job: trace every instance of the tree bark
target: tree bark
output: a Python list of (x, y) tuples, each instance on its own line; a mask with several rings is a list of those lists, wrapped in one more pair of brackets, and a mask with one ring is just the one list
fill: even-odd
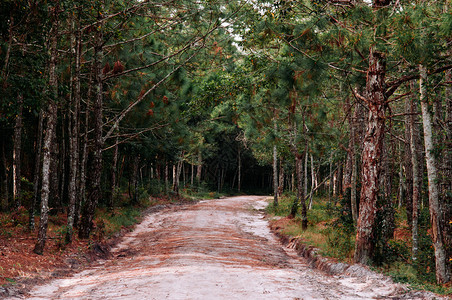
[(367, 74), (366, 91), (366, 95), (365, 99), (369, 109), (368, 122), (364, 142), (362, 157), (362, 174), (359, 217), (358, 219), (354, 258), (355, 263), (368, 264), (373, 254), (375, 245), (374, 234), (374, 230), (377, 208), (377, 197), (379, 189), (380, 170), (385, 129), (385, 115), (386, 107), (385, 84), (386, 63), (384, 54), (371, 48), (369, 59), (369, 68)]
[(174, 164), (172, 167), (172, 191), (178, 194), (178, 189), (177, 172), (177, 164)]
[(405, 103), (405, 139), (408, 143), (405, 143), (404, 166), (405, 174), (405, 184), (406, 188), (405, 203), (405, 207), (407, 219), (408, 226), (412, 231), (413, 217), (413, 169), (412, 160), (413, 158), (411, 150), (411, 142), (410, 144), (412, 127), (410, 114), (411, 112), (411, 100), (408, 98), (406, 98)]
[(119, 139), (120, 138), (116, 137), (114, 151), (113, 155), (113, 159), (111, 173), (111, 194), (109, 203), (109, 207), (112, 208), (114, 207), (114, 203), (116, 195), (117, 181), (116, 175), (117, 173), (118, 156), (119, 146), (118, 148)]
[(168, 164), (167, 160), (165, 160), (165, 167), (164, 171), (165, 183), (165, 192), (168, 193), (168, 185), (169, 177), (168, 179), (169, 175)]
[(283, 156), (280, 156), (279, 171), (279, 175), (278, 192), (278, 196), (281, 197), (284, 191), (284, 181), (285, 177), (284, 166), (284, 161), (282, 157)]
[(291, 207), (290, 217), (293, 218), (295, 217), (298, 210), (299, 205), (302, 198), (303, 189), (303, 170), (302, 163), (303, 163), (301, 154), (296, 154), (295, 157), (295, 164), (296, 182), (297, 196), (294, 200)]
[(8, 168), (8, 163), (6, 157), (5, 142), (6, 141), (2, 140), (2, 160), (4, 172), (4, 177), (2, 183), (2, 192), (3, 192), (1, 196), (1, 207), (2, 211), (7, 211), (9, 206), (9, 199), (8, 178)]
[(417, 144), (418, 140), (417, 139), (418, 132), (416, 126), (416, 121), (417, 117), (413, 114), (417, 112), (417, 107), (416, 103), (413, 98), (411, 102), (410, 117), (410, 140), (409, 138), (411, 156), (412, 176), (412, 241), (412, 257), (413, 261), (417, 261), (417, 256), (419, 244), (418, 239), (418, 226), (420, 205), (421, 197), (420, 199), (421, 183), (421, 175), (419, 172), (419, 162)]
[(420, 77), (420, 99), (423, 122), (425, 153), (426, 157), (428, 181), (430, 217), (432, 228), (432, 237), (435, 254), (436, 277), (438, 284), (443, 284), (450, 281), (450, 275), (448, 271), (448, 258), (446, 254), (443, 242), (444, 241), (442, 228), (443, 222), (441, 215), (442, 214), (438, 188), (438, 176), (437, 161), (434, 152), (435, 148), (434, 147), (432, 125), (432, 118), (428, 108), (427, 97), (427, 68), (423, 65), (419, 65)]
[(315, 178), (314, 163), (313, 156), (311, 153), (310, 157), (311, 161), (311, 187), (309, 197), (309, 209), (312, 209), (313, 200), (314, 186)]
[(103, 102), (103, 74), (102, 69), (103, 47), (103, 37), (101, 25), (98, 26), (100, 27), (95, 34), (95, 51), (94, 60), (95, 78), (96, 96), (93, 105), (94, 118), (93, 122), (94, 128), (94, 136), (92, 160), (90, 166), (89, 179), (89, 188), (88, 196), (82, 211), (82, 218), (79, 233), (79, 238), (88, 239), (93, 227), (93, 221), (95, 212), (98, 202), (101, 197), (101, 186), (102, 164), (102, 150), (104, 142), (102, 134), (103, 124), (103, 112), (102, 108)]
[(24, 105), (23, 100), (23, 96), (20, 92), (17, 99), (19, 106), (15, 121), (14, 134), (13, 160), (13, 166), (12, 164), (13, 174), (13, 196), (14, 206), (17, 211), (21, 205), (21, 166), (22, 138), (23, 116), (23, 107)]
[(57, 106), (55, 101), (58, 94), (56, 67), (57, 56), (58, 28), (58, 17), (59, 3), (57, 2), (56, 7), (52, 8), (53, 12), (52, 14), (53, 20), (50, 35), (50, 50), (49, 73), (49, 84), (52, 95), (48, 102), (47, 113), (47, 123), (43, 148), (42, 184), (41, 193), (41, 211), (38, 235), (38, 238), (33, 252), (42, 255), (43, 253), (47, 237), (48, 218), (49, 208), (48, 204), (50, 191), (50, 178), (51, 152), (55, 145), (53, 145), (55, 135), (57, 119)]
[(303, 195), (305, 199), (306, 197), (306, 196), (308, 192), (308, 175), (309, 177), (308, 168), (308, 162), (309, 158), (308, 153), (308, 144), (306, 144), (305, 149), (306, 149), (304, 159), (304, 178)]
[(333, 188), (333, 171), (332, 173), (333, 165), (333, 151), (330, 156), (329, 163), (329, 178), (328, 195), (328, 199), (329, 203), (331, 203)]
[[(54, 208), (50, 213), (56, 213), (62, 209), (60, 196), (59, 189), (59, 177), (61, 174), (59, 171), (59, 154), (60, 150), (59, 147), (63, 144), (59, 144), (57, 138), (57, 123), (55, 126), (55, 132), (53, 136), (52, 146), (50, 150), (51, 151), (50, 172), (50, 187), (49, 206)], [(63, 139), (60, 139), (60, 142), (63, 143)]]
[(138, 195), (137, 191), (138, 185), (138, 173), (140, 160), (140, 156), (139, 155), (135, 155), (134, 157), (132, 169), (131, 187), (132, 189), (132, 201), (135, 205), (136, 204), (138, 203)]
[[(273, 145), (273, 191), (274, 195), (273, 204), (276, 208), (278, 205), (278, 179), (277, 160), (278, 158), (277, 153), (277, 149), (276, 145), (277, 144)], [(275, 122), (275, 126), (276, 128), (276, 124)]]
[(80, 227), (80, 219), (82, 207), (86, 200), (86, 174), (88, 159), (88, 145), (89, 137), (88, 139), (89, 127), (89, 121), (90, 101), (89, 101), (91, 94), (91, 82), (88, 92), (88, 96), (86, 102), (85, 114), (84, 129), (82, 144), (82, 152), (80, 162), (80, 169), (78, 178), (79, 182), (78, 186), (79, 192), (79, 196), (75, 206), (74, 227)]
[[(201, 150), (198, 150), (198, 157), (197, 168), (196, 179), (198, 186), (201, 182), (202, 170), (202, 155)], [(240, 176), (239, 178), (239, 192), (240, 190)], [(240, 154), (239, 157), (240, 159)], [(240, 168), (240, 163), (239, 166)]]
[(42, 145), (42, 137), (43, 129), (42, 131), (43, 123), (43, 111), (41, 110), (39, 114), (38, 122), (37, 135), (36, 145), (35, 149), (36, 153), (35, 160), (35, 165), (33, 181), (33, 194), (32, 203), (29, 212), (29, 230), (32, 231), (35, 229), (35, 214), (36, 206), (38, 202), (38, 197), (40, 178), (41, 163)]
[[(444, 207), (445, 220), (452, 220), (452, 85), (446, 85), (445, 94), (446, 100), (445, 109), (446, 113), (445, 118), (446, 135), (446, 139), (447, 143), (445, 148), (445, 152), (443, 156), (443, 181), (442, 196), (446, 205)], [(445, 234), (445, 245), (449, 245), (446, 249), (448, 258), (452, 258), (452, 229), (447, 230), (447, 225), (446, 223)], [(452, 70), (447, 70), (445, 78), (446, 82), (452, 82)], [(449, 55), (452, 56), (452, 50), (449, 48)]]
[(239, 145), (238, 150), (238, 181), (238, 192), (242, 191), (241, 190), (241, 183), (242, 169), (241, 171), (242, 166), (241, 157), (241, 149)]
[(69, 145), (69, 179), (68, 196), (69, 200), (68, 209), (66, 243), (72, 242), (73, 229), (76, 210), (76, 205), (79, 196), (77, 182), (80, 153), (79, 155), (79, 139), (80, 123), (79, 118), (80, 112), (81, 90), (80, 79), (81, 57), (81, 40), (80, 25), (78, 21), (76, 25), (77, 31), (73, 38), (75, 42), (74, 48), (75, 68), (73, 79), (72, 95), (70, 104), (72, 113), (69, 122), (71, 126)]

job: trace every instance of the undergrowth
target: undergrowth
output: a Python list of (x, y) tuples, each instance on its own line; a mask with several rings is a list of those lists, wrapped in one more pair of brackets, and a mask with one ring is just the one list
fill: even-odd
[[(394, 281), (408, 284), (414, 288), (426, 290), (445, 295), (452, 295), (452, 286), (445, 286), (437, 285), (435, 281), (435, 261), (431, 238), (428, 233), (429, 227), (429, 218), (428, 209), (423, 209), (420, 214), (419, 227), (419, 257), (414, 263), (411, 257), (411, 236), (406, 221), (406, 215), (403, 210), (395, 211), (396, 234), (394, 238), (390, 239), (379, 249), (372, 269), (392, 277)], [(355, 240), (355, 228), (350, 210), (341, 198), (334, 198), (330, 200), (326, 197), (315, 196), (312, 207), (308, 212), (308, 229), (302, 230), (301, 226), (301, 212), (300, 208), (294, 219), (282, 223), (281, 233), (288, 235), (302, 238), (306, 244), (313, 246), (319, 249), (322, 256), (334, 258), (342, 262), (353, 263), (353, 256)], [(290, 210), (295, 196), (291, 194), (286, 194), (279, 199), (279, 205), (275, 208), (272, 201), (266, 208), (267, 215), (285, 218), (290, 214)]]

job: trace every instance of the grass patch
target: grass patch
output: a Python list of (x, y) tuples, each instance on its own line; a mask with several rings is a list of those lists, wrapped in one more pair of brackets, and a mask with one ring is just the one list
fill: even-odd
[[(267, 207), (266, 211), (268, 215), (273, 216), (274, 227), (284, 234), (295, 237), (301, 237), (307, 245), (313, 246), (319, 249), (322, 256), (334, 258), (341, 262), (353, 263), (353, 259), (355, 239), (355, 229), (351, 220), (351, 216), (341, 206), (340, 201), (330, 201), (324, 197), (315, 197), (312, 209), (308, 210), (308, 227), (305, 231), (301, 229), (301, 208), (293, 219), (287, 219), (294, 199), (294, 195), (287, 194), (279, 199), (279, 205), (275, 208), (272, 201)], [(417, 263), (413, 263), (411, 259), (411, 232), (408, 227), (404, 209), (399, 209), (395, 215), (396, 227), (393, 239), (387, 242), (382, 253), (384, 264), (372, 267), (376, 271), (392, 277), (395, 282), (409, 284), (412, 288), (424, 290), (447, 296), (452, 296), (452, 285), (435, 285), (434, 266), (434, 256), (431, 239), (428, 233), (429, 223), (429, 216), (427, 210), (421, 212), (419, 240), (420, 252)]]
[[(282, 233), (292, 236), (300, 237), (304, 239), (306, 244), (312, 245), (320, 250), (320, 254), (324, 256), (336, 258), (350, 263), (353, 255), (354, 235), (349, 233), (344, 227), (337, 222), (338, 218), (335, 209), (334, 204), (330, 203), (327, 198), (315, 197), (313, 203), (312, 207), (308, 212), (308, 228), (302, 231), (301, 224), (301, 219), (300, 208), (294, 219), (286, 224), (282, 229)], [(273, 202), (266, 208), (267, 214), (275, 216), (284, 217), (289, 215), (295, 196), (287, 194), (281, 197), (277, 207), (274, 207)]]

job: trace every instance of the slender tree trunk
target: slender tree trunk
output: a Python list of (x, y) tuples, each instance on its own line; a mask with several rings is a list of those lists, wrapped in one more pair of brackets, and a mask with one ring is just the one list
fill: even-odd
[[(398, 191), (397, 196), (398, 202), (397, 204), (398, 208), (401, 208), (404, 201), (406, 186), (405, 188), (403, 177), (403, 164), (404, 163), (400, 162), (399, 167), (398, 177), (399, 181), (398, 186)], [(399, 153), (401, 153), (401, 151), (399, 148)]]
[(192, 187), (194, 183), (194, 164), (191, 163), (190, 165), (191, 169), (191, 172), (190, 183)]
[(16, 116), (14, 132), (13, 162), (13, 197), (14, 204), (16, 211), (21, 205), (21, 166), (22, 138), (23, 116), (23, 95), (20, 93), (18, 96), (18, 100), (19, 108)]
[(1, 202), (1, 207), (2, 211), (7, 211), (9, 206), (9, 199), (8, 178), (8, 163), (6, 158), (5, 141), (2, 141), (2, 160), (4, 172), (4, 177), (2, 183), (2, 188), (3, 194), (0, 196), (2, 197)]
[(309, 177), (308, 170), (308, 164), (309, 158), (308, 149), (308, 145), (306, 144), (305, 150), (306, 148), (304, 159), (304, 185), (303, 194), (305, 198), (308, 192), (308, 175)]
[(71, 100), (72, 113), (69, 122), (71, 130), (70, 132), (69, 149), (69, 179), (68, 196), (69, 200), (68, 209), (66, 243), (71, 243), (72, 240), (74, 221), (76, 210), (76, 205), (79, 196), (77, 188), (77, 183), (79, 160), (80, 155), (79, 152), (79, 141), (80, 123), (79, 118), (80, 112), (81, 90), (80, 79), (81, 57), (81, 39), (79, 27), (79, 22), (77, 22), (77, 32), (72, 39), (75, 40), (74, 50), (75, 58), (75, 73), (73, 77), (72, 97)]
[[(448, 84), (450, 85), (446, 85), (445, 94), (446, 99), (445, 108), (446, 113), (445, 117), (446, 139), (447, 143), (444, 151), (443, 160), (443, 182), (442, 197), (444, 197), (445, 207), (444, 205), (445, 220), (452, 220), (452, 85)], [(445, 235), (445, 245), (449, 245), (446, 249), (448, 258), (452, 258), (452, 230), (444, 227)], [(447, 70), (445, 78), (446, 82), (452, 82), (452, 70)], [(452, 49), (449, 49), (449, 55), (452, 56)]]
[[(307, 211), (306, 198), (307, 190), (303, 187), (299, 185), (304, 183), (298, 183), (299, 187), (299, 188), (303, 188), (302, 190), (300, 199), (301, 203), (301, 207), (302, 211), (301, 214), (302, 226), (302, 230), (306, 230), (307, 228), (308, 219), (307, 218)], [(302, 178), (306, 178), (307, 176), (308, 175), (304, 174), (302, 166), (302, 158), (300, 158), (300, 172), (302, 172), (298, 175)], [(307, 145), (305, 151), (307, 152)]]
[(434, 147), (432, 129), (432, 118), (428, 108), (427, 97), (427, 70), (425, 66), (421, 65), (419, 66), (420, 74), (420, 98), (423, 122), (425, 151), (427, 166), (429, 197), (430, 216), (432, 227), (432, 237), (435, 254), (436, 276), (437, 281), (440, 285), (450, 281), (450, 275), (448, 271), (448, 258), (446, 254), (443, 242), (442, 229), (443, 221), (440, 214), (442, 214), (438, 188), (438, 178), (437, 161), (434, 152), (435, 148)]
[(311, 161), (311, 187), (309, 197), (309, 209), (312, 209), (313, 200), (314, 186), (315, 178), (314, 163), (313, 156), (312, 154), (310, 155)]
[(420, 203), (421, 199), (420, 197), (421, 183), (421, 179), (419, 171), (419, 167), (418, 150), (416, 145), (418, 141), (417, 140), (418, 131), (416, 129), (416, 121), (417, 117), (413, 114), (417, 112), (417, 106), (413, 98), (411, 102), (410, 119), (410, 148), (411, 152), (412, 180), (412, 188), (413, 186), (412, 195), (412, 257), (413, 261), (417, 261), (418, 246), (419, 248), (418, 237), (418, 226)]
[(116, 178), (117, 170), (118, 157), (119, 147), (118, 148), (119, 139), (120, 138), (116, 137), (114, 151), (113, 155), (113, 159), (111, 173), (111, 194), (109, 206), (111, 208), (113, 208), (116, 195), (117, 182)]
[(43, 152), (42, 180), (41, 197), (41, 211), (38, 235), (38, 238), (33, 252), (37, 254), (43, 254), (44, 249), (47, 237), (48, 218), (49, 206), (48, 206), (50, 190), (50, 178), (51, 150), (56, 146), (53, 145), (56, 128), (57, 118), (57, 106), (55, 102), (58, 94), (57, 89), (57, 77), (56, 70), (57, 52), (58, 30), (58, 17), (59, 3), (57, 2), (55, 7), (53, 7), (53, 20), (50, 35), (50, 51), (49, 74), (49, 85), (52, 92), (52, 98), (49, 98), (47, 110), (47, 125), (44, 139)]
[(290, 216), (291, 218), (295, 217), (298, 210), (299, 204), (303, 196), (303, 189), (302, 191), (303, 185), (303, 171), (302, 162), (303, 164), (302, 155), (300, 154), (296, 154), (295, 157), (295, 166), (296, 180), (297, 196), (292, 204)]
[[(273, 147), (273, 191), (274, 195), (273, 204), (276, 208), (278, 205), (278, 179), (277, 160), (278, 158), (277, 154), (277, 150), (276, 143)], [(276, 128), (276, 124), (275, 122), (275, 126)]]
[[(53, 136), (52, 146), (50, 150), (51, 151), (50, 172), (50, 188), (49, 205), (51, 208), (55, 208), (50, 211), (52, 213), (57, 213), (62, 207), (60, 206), (61, 200), (60, 201), (59, 187), (58, 182), (59, 184), (59, 177), (61, 174), (59, 171), (59, 154), (60, 150), (59, 148), (62, 144), (58, 144), (57, 134), (58, 122), (55, 126), (55, 132)], [(63, 143), (63, 139), (59, 139), (61, 143)]]
[(357, 226), (357, 234), (356, 238), (354, 259), (355, 263), (368, 264), (373, 254), (375, 245), (374, 235), (374, 231), (377, 208), (377, 197), (379, 189), (380, 169), (385, 129), (385, 114), (386, 108), (385, 81), (386, 63), (384, 54), (371, 49), (369, 60), (369, 69), (367, 73), (366, 92), (366, 100), (369, 110), (368, 122), (365, 136), (362, 157), (362, 178), (359, 215)]
[(356, 147), (355, 143), (353, 143), (352, 167), (351, 182), (351, 189), (350, 193), (351, 201), (351, 207), (352, 217), (355, 225), (357, 224), (358, 218), (358, 214), (357, 193), (357, 187), (358, 167), (358, 163)]
[(198, 186), (201, 182), (202, 168), (202, 155), (201, 150), (198, 150), (198, 157), (197, 168), (196, 179)]
[(140, 160), (140, 156), (139, 155), (135, 155), (134, 157), (132, 169), (131, 187), (132, 189), (132, 202), (135, 204), (139, 203), (138, 202), (137, 187), (139, 186), (137, 185), (138, 179), (138, 173)]
[(41, 161), (42, 148), (43, 118), (43, 113), (42, 109), (39, 113), (37, 133), (37, 137), (35, 151), (36, 154), (35, 159), (35, 166), (33, 180), (33, 194), (32, 203), (29, 212), (29, 230), (32, 231), (35, 229), (35, 214), (36, 206), (38, 202), (38, 196), (40, 179)]
[(66, 132), (65, 128), (70, 128), (70, 126), (65, 127), (65, 122), (67, 117), (64, 114), (63, 116), (61, 132), (62, 130), (61, 143), (61, 150), (59, 154), (59, 159), (57, 156), (57, 169), (58, 174), (62, 174), (57, 178), (56, 185), (57, 183), (58, 203), (59, 211), (62, 212), (64, 211), (64, 207), (63, 200), (67, 198), (66, 172), (67, 160), (67, 140), (65, 136)]
[(177, 164), (174, 164), (172, 167), (172, 191), (176, 193), (176, 194), (178, 193), (178, 189), (177, 174)]
[(411, 145), (410, 141), (411, 139), (411, 132), (413, 129), (411, 126), (411, 119), (410, 115), (411, 111), (411, 100), (408, 98), (406, 98), (405, 103), (405, 115), (406, 113), (404, 124), (405, 122), (405, 139), (408, 143), (405, 143), (404, 165), (405, 175), (405, 183), (406, 189), (405, 202), (405, 206), (408, 226), (412, 231), (413, 218), (412, 220), (413, 214), (413, 173)]
[(79, 178), (79, 195), (77, 203), (76, 201), (74, 220), (74, 227), (80, 228), (80, 220), (81, 212), (83, 205), (86, 201), (86, 174), (88, 159), (88, 144), (89, 138), (88, 134), (89, 130), (89, 118), (90, 104), (89, 100), (91, 92), (91, 87), (88, 92), (87, 102), (85, 110), (85, 125), (83, 137), (82, 149), (82, 153), (80, 161), (80, 170), (78, 178)]
[(279, 172), (279, 177), (278, 192), (278, 196), (281, 197), (284, 191), (284, 182), (285, 176), (283, 159), (281, 155), (280, 157)]
[(239, 145), (238, 150), (238, 181), (238, 192), (242, 191), (241, 190), (241, 178), (242, 172), (241, 167), (242, 169), (241, 154), (241, 149)]
[(93, 221), (96, 207), (98, 202), (101, 197), (101, 186), (102, 164), (102, 148), (104, 143), (102, 135), (103, 121), (102, 119), (103, 115), (102, 104), (103, 106), (103, 74), (102, 69), (103, 47), (103, 38), (101, 25), (99, 25), (100, 29), (99, 28), (95, 35), (95, 50), (94, 61), (96, 96), (93, 106), (94, 118), (93, 122), (94, 128), (93, 152), (89, 175), (89, 191), (88, 196), (82, 211), (82, 219), (80, 224), (79, 237), (85, 239), (89, 238), (89, 236), (93, 227)]
[(354, 124), (350, 106), (348, 97), (346, 100), (346, 105), (345, 109), (348, 114), (348, 118), (349, 128), (350, 133), (346, 159), (345, 168), (343, 176), (343, 189), (342, 193), (347, 196), (347, 190), (351, 188), (352, 167), (352, 163), (354, 152)]
[(328, 194), (328, 198), (330, 204), (331, 202), (332, 195), (333, 181), (333, 171), (332, 173), (333, 165), (333, 151), (330, 156), (329, 163), (329, 178)]

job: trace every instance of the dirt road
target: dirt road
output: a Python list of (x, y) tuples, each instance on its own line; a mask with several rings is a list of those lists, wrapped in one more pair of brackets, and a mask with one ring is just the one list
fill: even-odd
[(356, 277), (340, 276), (330, 276), (311, 268), (291, 250), (283, 248), (269, 230), (267, 222), (259, 210), (266, 206), (265, 197), (251, 196), (245, 196), (215, 200), (203, 201), (195, 205), (167, 209), (150, 215), (113, 250), (115, 258), (104, 262), (96, 267), (77, 274), (69, 278), (55, 280), (46, 285), (37, 287), (31, 291), (30, 299), (367, 299), (400, 297), (403, 292), (401, 287), (381, 277), (365, 276)]

